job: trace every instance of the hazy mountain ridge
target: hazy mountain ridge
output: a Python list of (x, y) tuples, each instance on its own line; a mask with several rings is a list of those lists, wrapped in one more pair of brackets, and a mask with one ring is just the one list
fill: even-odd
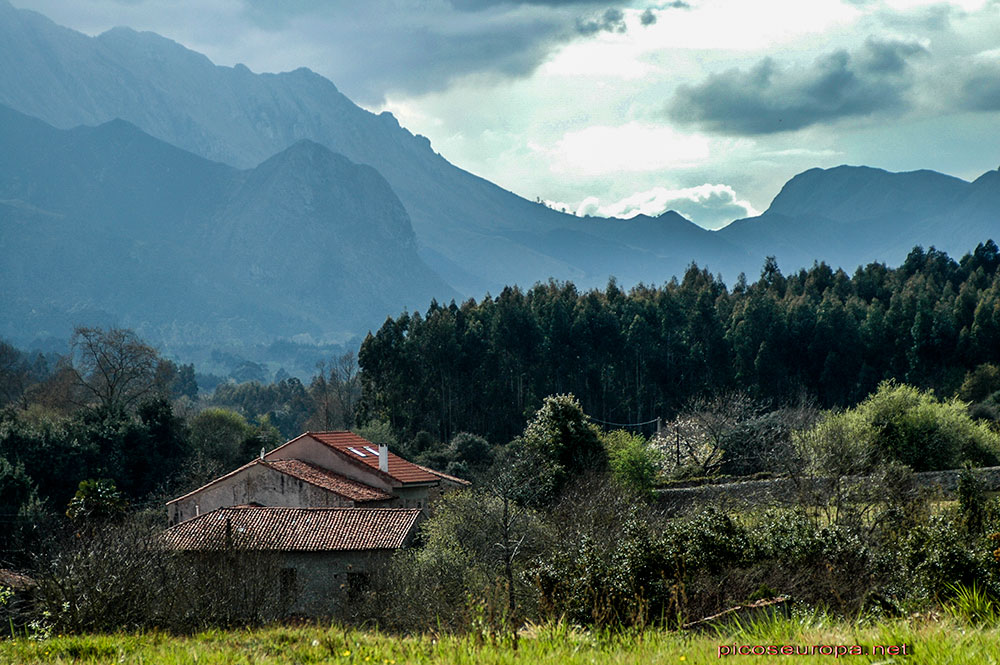
[[(64, 128), (60, 130), (0, 108), (4, 184), (0, 191), (0, 237), (48, 267), (58, 257), (59, 272), (38, 271), (28, 262), (2, 264), (10, 315), (0, 323), (0, 333), (65, 335), (72, 323), (112, 320), (130, 325), (158, 340), (263, 341), (300, 334), (307, 340), (358, 334), (406, 306), (422, 310), (433, 296), (443, 303), (460, 294), (478, 297), (512, 283), (524, 286), (551, 278), (574, 281), (580, 289), (604, 285), (611, 275), (625, 288), (639, 282), (663, 283), (695, 262), (732, 282), (741, 271), (754, 279), (766, 256), (774, 255), (785, 272), (822, 260), (850, 271), (868, 261), (900, 262), (914, 244), (934, 245), (958, 256), (1000, 232), (1000, 175), (991, 171), (972, 183), (931, 171), (897, 173), (866, 167), (813, 168), (791, 179), (761, 216), (737, 221), (719, 231), (707, 231), (672, 211), (627, 220), (573, 217), (524, 199), (452, 165), (432, 150), (427, 139), (404, 130), (390, 113), (372, 114), (353, 104), (330, 81), (304, 68), (281, 74), (254, 74), (244, 66), (226, 67), (159, 35), (118, 28), (91, 38), (0, 0), (0, 103)], [(200, 298), (208, 315), (194, 318), (180, 303)], [(119, 294), (107, 289), (112, 278), (136, 292)], [(109, 276), (93, 269), (89, 259), (111, 266)], [(227, 261), (205, 261), (206, 251)], [(335, 218), (336, 233), (324, 223)]]
[(915, 245), (934, 246), (957, 257), (973, 249), (978, 243), (1000, 235), (1000, 174), (986, 173), (973, 183), (929, 170), (895, 173), (870, 167), (841, 165), (830, 169), (811, 169), (796, 176), (787, 182), (766, 211), (758, 217), (737, 220), (717, 232), (719, 236), (747, 249), (751, 255), (775, 255), (781, 267), (789, 270), (820, 260), (850, 270), (859, 265), (875, 261), (898, 264)]
[(251, 170), (240, 170), (202, 158), (150, 137), (125, 121), (61, 131), (0, 106), (0, 240), (5, 248), (0, 264), (5, 285), (0, 336), (21, 341), (43, 333), (64, 337), (74, 324), (95, 320), (133, 326), (153, 338), (175, 344), (192, 343), (268, 342), (275, 338), (344, 339), (380, 322), (386, 313), (454, 294), (419, 258), (408, 216), (386, 181), (372, 168), (358, 165), (315, 143), (299, 142)]
[[(613, 273), (624, 281), (661, 282), (682, 271), (693, 258), (720, 271), (745, 253), (684, 219), (691, 232), (701, 236), (691, 249), (676, 247), (673, 235), (629, 240), (628, 235), (608, 230), (615, 222), (575, 218), (526, 200), (452, 165), (432, 150), (428, 140), (402, 129), (390, 113), (375, 115), (352, 104), (330, 81), (304, 68), (281, 74), (252, 74), (246, 67), (216, 67), (207, 58), (158, 35), (117, 28), (93, 38), (60, 27), (36, 13), (16, 9), (0, 0), (0, 98), (0, 102), (63, 128), (123, 118), (156, 137), (200, 155), (241, 167), (251, 167), (301, 139), (311, 139), (355, 161), (373, 166), (387, 179), (410, 215), (422, 256), (459, 291), (476, 297), (511, 283), (529, 284), (552, 277), (575, 280), (582, 286), (602, 286)], [(591, 236), (598, 237), (611, 254), (630, 255), (630, 261), (609, 263), (592, 250)], [(552, 251), (552, 236), (572, 241)]]

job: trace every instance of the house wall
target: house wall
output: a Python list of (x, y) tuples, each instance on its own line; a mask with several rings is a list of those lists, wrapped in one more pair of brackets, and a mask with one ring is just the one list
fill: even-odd
[[(244, 504), (256, 503), (266, 506), (305, 507), (351, 507), (355, 505), (353, 501), (326, 490), (279, 472), (262, 464), (254, 464), (231, 476), (178, 501), (168, 504), (168, 523), (172, 525), (218, 508)], [(365, 507), (392, 507), (399, 503), (392, 501), (364, 503)]]
[(395, 488), (394, 492), (398, 498), (398, 506), (405, 508), (420, 508), (426, 510), (430, 501), (430, 490), (438, 489), (434, 486), (415, 486), (413, 487), (399, 487)]
[[(351, 601), (351, 597), (365, 582), (365, 577), (382, 574), (395, 550), (352, 552), (285, 552), (282, 558), (282, 571), (294, 570), (295, 590), (287, 606), (289, 614), (311, 617), (328, 617)], [(288, 573), (278, 571), (279, 576), (284, 575), (287, 583)]]

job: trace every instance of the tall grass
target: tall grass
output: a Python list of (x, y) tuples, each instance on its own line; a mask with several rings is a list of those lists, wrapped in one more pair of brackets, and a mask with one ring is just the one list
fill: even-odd
[[(56, 636), (43, 640), (20, 639), (0, 641), (0, 662), (5, 665), (74, 664), (84, 665), (134, 663), (165, 665), (280, 665), (324, 663), (383, 665), (437, 663), (459, 665), (528, 664), (563, 665), (674, 663), (686, 665), (730, 661), (744, 663), (794, 662), (809, 665), (836, 663), (828, 655), (790, 656), (719, 656), (719, 645), (863, 645), (866, 655), (847, 657), (851, 663), (892, 662), (920, 665), (996, 663), (1000, 650), (1000, 631), (994, 626), (964, 627), (951, 617), (924, 618), (865, 624), (837, 622), (819, 613), (795, 615), (763, 614), (698, 633), (658, 630), (588, 631), (561, 621), (527, 627), (515, 646), (510, 640), (485, 641), (474, 635), (427, 634), (402, 636), (330, 626), (275, 627), (255, 630), (211, 631), (184, 637), (157, 632), (102, 635)], [(906, 645), (908, 655), (892, 658), (872, 653), (872, 645)]]
[(958, 585), (949, 585), (949, 589), (954, 595), (951, 601), (944, 606), (946, 611), (954, 618), (960, 622), (976, 626), (996, 626), (1000, 621), (1000, 606), (987, 591), (973, 582), (972, 586)]

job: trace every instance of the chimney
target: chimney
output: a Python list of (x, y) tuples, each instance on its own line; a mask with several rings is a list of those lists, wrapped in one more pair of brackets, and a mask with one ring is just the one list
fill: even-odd
[(384, 472), (388, 473), (388, 446), (380, 444), (379, 447), (379, 469)]

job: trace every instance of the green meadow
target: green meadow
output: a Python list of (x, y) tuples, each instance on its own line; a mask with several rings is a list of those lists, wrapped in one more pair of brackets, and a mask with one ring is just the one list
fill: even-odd
[[(764, 618), (693, 633), (654, 629), (607, 632), (585, 631), (559, 623), (522, 629), (516, 645), (510, 638), (478, 634), (454, 635), (421, 634), (405, 636), (316, 625), (228, 631), (209, 631), (184, 637), (158, 632), (6, 639), (0, 643), (0, 662), (7, 664), (111, 664), (132, 663), (174, 665), (296, 665), (312, 663), (347, 663), (393, 665), (407, 663), (431, 663), (470, 665), (518, 663), (567, 665), (672, 663), (758, 663), (787, 662), (805, 665), (839, 663), (898, 663), (935, 665), (956, 664), (984, 665), (1000, 662), (1000, 627), (977, 627), (951, 617), (920, 616), (902, 620), (851, 624), (809, 615), (798, 618)], [(726, 649), (779, 651), (784, 645), (798, 652), (809, 650), (811, 655), (720, 655)], [(847, 651), (860, 651), (864, 655), (842, 655)]]

